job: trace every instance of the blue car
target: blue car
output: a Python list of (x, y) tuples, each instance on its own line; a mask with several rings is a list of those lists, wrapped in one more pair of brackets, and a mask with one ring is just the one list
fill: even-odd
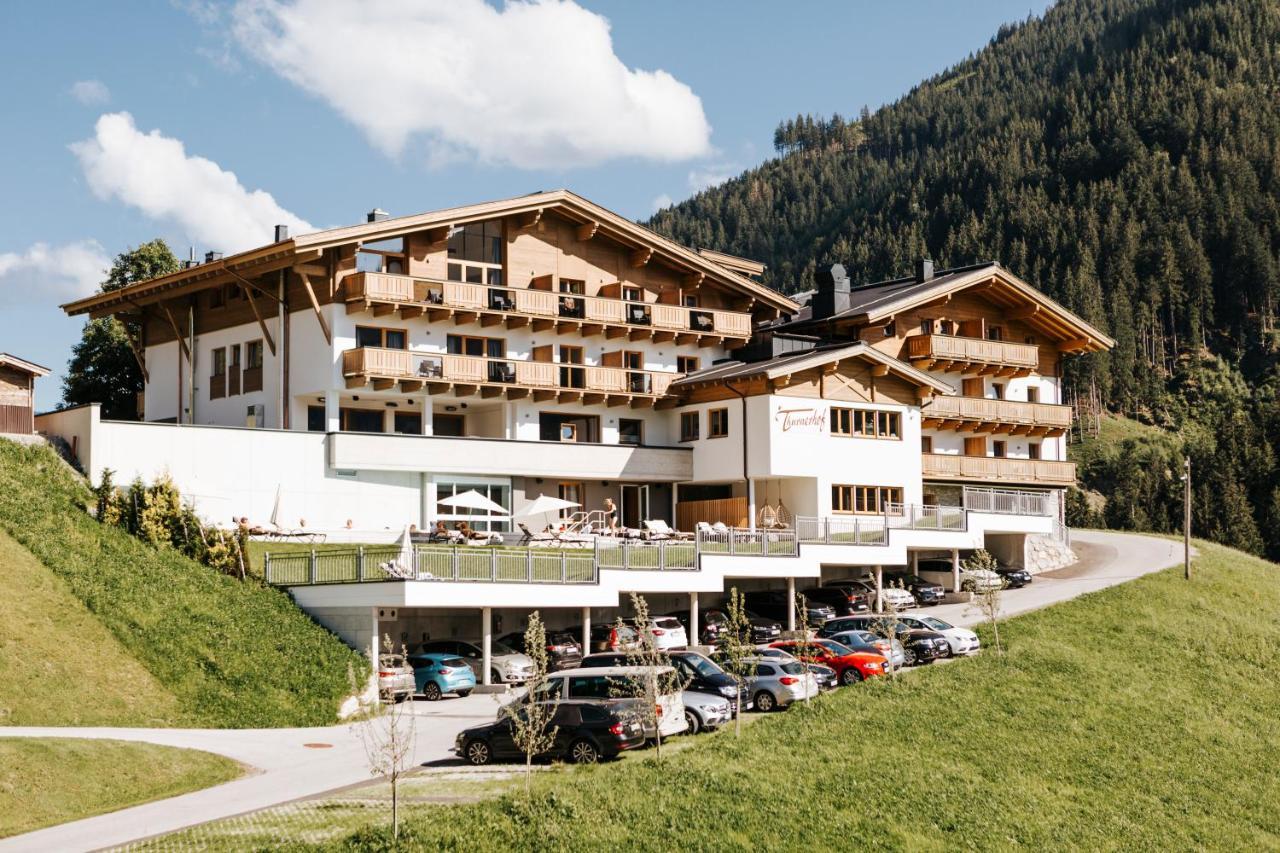
[(476, 686), (475, 675), (465, 661), (453, 654), (441, 653), (419, 653), (410, 655), (408, 660), (414, 671), (416, 691), (430, 701), (437, 701), (446, 693), (455, 693), (460, 697), (467, 697)]

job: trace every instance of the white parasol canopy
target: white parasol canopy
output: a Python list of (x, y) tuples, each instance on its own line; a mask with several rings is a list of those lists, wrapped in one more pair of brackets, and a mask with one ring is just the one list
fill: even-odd
[(517, 515), (523, 517), (545, 514), (569, 508), (580, 507), (579, 503), (547, 495), (541, 495), (523, 508)]
[(507, 509), (474, 490), (469, 490), (447, 498), (437, 500), (440, 505), (456, 508), (465, 508), (488, 511), (503, 514), (507, 514)]

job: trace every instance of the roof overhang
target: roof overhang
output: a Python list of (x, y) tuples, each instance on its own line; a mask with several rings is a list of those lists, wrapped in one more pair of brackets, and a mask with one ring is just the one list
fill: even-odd
[(48, 375), (51, 371), (51, 369), (12, 355), (8, 353), (0, 353), (0, 365), (8, 366), (13, 368), (33, 375), (37, 377), (42, 377)]

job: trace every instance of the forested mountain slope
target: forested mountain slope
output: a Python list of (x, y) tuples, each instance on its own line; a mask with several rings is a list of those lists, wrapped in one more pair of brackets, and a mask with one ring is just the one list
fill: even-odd
[[(785, 291), (809, 289), (816, 264), (841, 260), (857, 282), (903, 275), (916, 257), (928, 254), (945, 267), (993, 258), (1111, 333), (1119, 343), (1111, 354), (1078, 360), (1070, 368), (1068, 393), (1175, 432), (1170, 459), (1190, 452), (1196, 470), (1196, 532), (1252, 550), (1280, 554), (1279, 404), (1277, 399), (1280, 221), (1280, 3), (1255, 0), (1063, 0), (1040, 18), (1004, 28), (981, 53), (915, 88), (900, 101), (852, 120), (799, 116), (780, 125), (774, 139), (780, 157), (654, 216), (650, 225), (679, 240), (765, 261), (769, 283)], [(1143, 495), (1108, 495), (1114, 500), (1164, 503), (1181, 499), (1177, 471), (1161, 461), (1146, 471), (1152, 485)], [(1165, 518), (1176, 513), (1137, 513), (1113, 507), (1109, 518)], [(1108, 482), (1136, 460), (1120, 459)]]

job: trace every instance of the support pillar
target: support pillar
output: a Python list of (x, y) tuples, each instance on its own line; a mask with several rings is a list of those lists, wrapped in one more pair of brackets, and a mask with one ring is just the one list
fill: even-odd
[(880, 565), (875, 565), (875, 572), (876, 600), (876, 612), (883, 612), (883, 567)]
[(787, 586), (788, 600), (789, 604), (787, 610), (787, 630), (793, 633), (796, 629), (795, 613), (796, 605), (796, 597), (795, 582), (794, 578), (787, 578)]
[(492, 685), (491, 676), (491, 653), (492, 631), (491, 608), (486, 607), (482, 609), (482, 685), (487, 686)]
[(912, 551), (910, 554), (910, 563), (911, 573), (918, 576), (919, 552), (917, 551)]
[(953, 593), (957, 593), (961, 592), (960, 568), (959, 549), (952, 549), (952, 561)]
[(370, 607), (371, 630), (369, 648), (372, 673), (372, 687), (375, 698), (381, 702), (381, 696), (377, 688), (379, 679), (379, 663), (381, 655), (380, 648), (381, 639), (379, 630), (378, 613), (378, 607)]
[(747, 497), (748, 525), (748, 529), (754, 531), (756, 528), (756, 518), (757, 512), (756, 507), (755, 484), (753, 480), (748, 478), (746, 482)]
[(421, 434), (427, 436), (432, 436), (434, 427), (433, 420), (434, 414), (431, 396), (426, 396), (422, 399), (421, 420)]
[(339, 393), (337, 390), (327, 390), (324, 395), (325, 415), (325, 428), (326, 432), (331, 433), (340, 431), (340, 416)]
[(592, 652), (591, 643), (591, 607), (582, 607), (582, 622), (583, 626), (581, 639), (583, 648), (583, 656), (587, 655)]
[(699, 617), (699, 596), (698, 592), (690, 592), (690, 598), (689, 621), (689, 635), (688, 640), (690, 645), (700, 645)]

